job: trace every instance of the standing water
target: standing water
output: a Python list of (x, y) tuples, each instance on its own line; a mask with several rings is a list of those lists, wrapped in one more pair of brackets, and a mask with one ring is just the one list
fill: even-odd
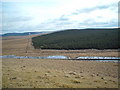
[(96, 57), (84, 56), (83, 58), (83, 56), (72, 59), (69, 57), (60, 55), (56, 56), (23, 56), (9, 55), (3, 55), (5, 56), (0, 56), (0, 58), (10, 58), (23, 59), (60, 59), (73, 60), (86, 60), (91, 61), (89, 60), (96, 61), (104, 61), (105, 62), (112, 61), (116, 62), (117, 61), (118, 62), (120, 58), (120, 57)]

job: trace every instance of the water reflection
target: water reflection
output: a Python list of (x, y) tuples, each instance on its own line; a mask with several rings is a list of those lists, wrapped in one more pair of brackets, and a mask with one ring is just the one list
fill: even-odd
[(10, 58), (23, 59), (27, 59), (25, 58), (32, 59), (69, 59), (69, 57), (65, 56), (21, 56), (9, 55), (3, 55), (5, 56), (0, 56), (0, 58)]
[(54, 56), (23, 56), (9, 55), (3, 55), (5, 56), (0, 56), (0, 58), (10, 58), (23, 59), (64, 59), (68, 60), (66, 59), (73, 60), (86, 60), (90, 61), (88, 60), (95, 61), (106, 61), (104, 62), (111, 61), (115, 61), (115, 62), (120, 60), (117, 59), (120, 59), (120, 57), (96, 57), (84, 56), (83, 58), (83, 56), (75, 58), (72, 59), (72, 58), (65, 56), (60, 55)]

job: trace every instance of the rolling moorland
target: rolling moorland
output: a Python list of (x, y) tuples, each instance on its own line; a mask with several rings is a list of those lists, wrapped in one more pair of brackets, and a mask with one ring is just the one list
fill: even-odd
[[(2, 59), (2, 68), (3, 78), (2, 76), (3, 83), (2, 81), (3, 88), (87, 88), (118, 88), (119, 83), (118, 82), (118, 78), (119, 73), (118, 70), (119, 64), (117, 63), (111, 62), (107, 62), (87, 61), (65, 60), (61, 60), (41, 59)], [(58, 55), (64, 55), (73, 58), (80, 56), (113, 56), (118, 57), (118, 50), (116, 49), (99, 50), (95, 49), (91, 49), (73, 50), (61, 50), (41, 49), (35, 49), (32, 45), (32, 38), (44, 34), (38, 34), (40, 35), (14, 36), (2, 37), (2, 55), (9, 55), (28, 56), (39, 56)]]
[(32, 45), (32, 38), (37, 36), (42, 35), (40, 34), (38, 35), (33, 35), (29, 36), (31, 35), (23, 36), (13, 36), (3, 37), (2, 40), (2, 46), (1, 50), (2, 48), (1, 52), (2, 50), (2, 55), (9, 55), (24, 56), (42, 56), (57, 55), (62, 55), (67, 56), (71, 58), (73, 58), (81, 56), (103, 56), (108, 57), (106, 56), (111, 57), (118, 57), (118, 52), (120, 52), (116, 49), (107, 49), (103, 50), (91, 49), (73, 50), (57, 50), (53, 49), (55, 50), (51, 49), (53, 50), (49, 49), (35, 49)]
[(26, 32), (22, 33), (8, 33), (0, 35), (1, 36), (5, 37), (8, 36), (25, 36), (31, 34), (29, 35), (41, 34), (48, 33), (46, 32)]
[(64, 49), (67, 50), (71, 50), (88, 49), (116, 49), (120, 48), (120, 45), (118, 44), (119, 40), (118, 39), (119, 29), (115, 28), (116, 29), (73, 29), (61, 31), (56, 32), (40, 36), (34, 37), (33, 36), (32, 41), (34, 48), (38, 49), (42, 48), (40, 49), (56, 49), (60, 50)]

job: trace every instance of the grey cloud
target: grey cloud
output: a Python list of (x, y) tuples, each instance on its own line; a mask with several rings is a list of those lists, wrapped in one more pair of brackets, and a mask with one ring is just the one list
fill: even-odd
[[(66, 29), (75, 28), (89, 28), (93, 27), (91, 28), (98, 27), (96, 28), (105, 27), (116, 27), (118, 26), (118, 22), (115, 20), (114, 20), (110, 22), (97, 22), (93, 20), (95, 19), (91, 18), (87, 19), (84, 21), (79, 21), (81, 20), (76, 21), (72, 21), (70, 18), (72, 17), (70, 16), (76, 15), (76, 16), (82, 13), (85, 13), (86, 14), (98, 9), (100, 10), (103, 9), (108, 9), (108, 8), (112, 10), (116, 9), (116, 5), (114, 4), (112, 5), (104, 6), (100, 6), (96, 7), (98, 6), (92, 8), (88, 8), (80, 10), (79, 9), (72, 13), (68, 15), (63, 15), (58, 18), (53, 19), (43, 23), (39, 23), (39, 24), (34, 26), (27, 23), (23, 23), (25, 22), (33, 19), (34, 18), (22, 16), (18, 17), (10, 17), (12, 18), (7, 17), (9, 18), (5, 17), (4, 19), (4, 23), (5, 21), (7, 25), (5, 25), (5, 27), (3, 29), (4, 32), (12, 32), (10, 31), (14, 32), (12, 31), (19, 32), (29, 30), (29, 31), (36, 30), (36, 29), (39, 30), (49, 30), (47, 31), (56, 30)], [(97, 18), (101, 18), (100, 16)], [(12, 24), (9, 23), (12, 22)]]
[(114, 3), (115, 4), (106, 5), (102, 5), (90, 8), (80, 9), (81, 10), (78, 9), (70, 15), (77, 15), (81, 13), (89, 13), (95, 10), (100, 9), (98, 10), (102, 9), (100, 10), (104, 9), (111, 8), (109, 9), (115, 10), (115, 7), (117, 9), (118, 8), (116, 4)]
[(28, 17), (21, 17), (23, 16), (15, 17), (4, 17), (3, 15), (3, 22), (9, 23), (12, 22), (18, 22), (29, 21), (33, 19), (34, 18)]
[(59, 23), (54, 24), (56, 25), (69, 25), (73, 23), (71, 22), (61, 22)]
[(33, 25), (28, 25), (29, 21), (30, 21), (34, 18), (24, 16), (24, 17), (21, 16), (13, 17), (6, 15), (8, 16), (3, 16), (2, 21), (2, 32), (6, 32), (4, 33), (11, 32), (21, 32), (22, 30), (22, 32), (26, 30), (31, 30), (35, 28), (36, 27), (31, 26)]
[(59, 21), (66, 21), (70, 19), (64, 16), (66, 15), (62, 15), (58, 20)]
[[(90, 28), (93, 27), (97, 28), (95, 27), (100, 28), (107, 27), (105, 28), (110, 27), (118, 27), (118, 22), (114, 21), (108, 22), (97, 22), (89, 20), (84, 23), (80, 23), (77, 25), (81, 26), (90, 27)], [(89, 24), (89, 22), (90, 22), (90, 23)]]
[[(62, 29), (75, 28), (92, 28), (90, 27), (95, 28), (93, 27), (98, 28), (107, 27), (105, 28), (110, 27), (117, 27), (118, 25), (118, 24), (117, 20), (114, 20), (110, 22), (105, 21), (103, 22), (97, 22), (92, 18), (87, 19), (84, 21), (71, 21), (69, 17), (69, 15), (64, 15), (56, 19), (50, 20), (47, 22), (43, 23), (37, 26), (42, 29), (52, 30), (53, 28), (53, 30), (58, 29), (58, 30)], [(103, 18), (99, 16), (98, 16), (98, 18)], [(68, 19), (63, 19), (66, 18)]]
[(65, 15), (63, 15), (58, 18), (56, 18), (52, 20), (48, 20), (48, 22), (40, 23), (42, 24), (37, 25), (37, 28), (42, 29), (50, 30), (54, 29), (52, 30), (58, 29), (62, 29), (60, 28), (66, 27), (72, 24), (72, 23), (69, 18)]
[[(2, 28), (2, 32), (6, 33), (15, 32), (26, 32), (28, 29), (28, 31), (32, 31), (35, 30), (36, 27), (32, 26), (29, 25), (29, 26), (25, 24), (21, 25), (18, 26), (16, 25), (13, 27), (4, 27)], [(16, 27), (15, 28), (15, 26), (16, 26)]]

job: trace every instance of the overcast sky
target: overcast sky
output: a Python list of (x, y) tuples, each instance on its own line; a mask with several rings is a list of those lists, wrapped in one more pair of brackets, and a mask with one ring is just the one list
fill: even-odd
[[(22, 32), (27, 32), (40, 31), (38, 32), (45, 31), (53, 31), (67, 29), (75, 28), (79, 29), (84, 28), (109, 28), (118, 27), (118, 1), (120, 0), (24, 0), (20, 2), (20, 0), (19, 1), (18, 3), (18, 0), (6, 0), (2, 1), (2, 11), (0, 11), (0, 13), (2, 16), (2, 25), (1, 24), (0, 27), (2, 26), (2, 34), (3, 33)], [(0, 7), (1, 9), (1, 5)]]

